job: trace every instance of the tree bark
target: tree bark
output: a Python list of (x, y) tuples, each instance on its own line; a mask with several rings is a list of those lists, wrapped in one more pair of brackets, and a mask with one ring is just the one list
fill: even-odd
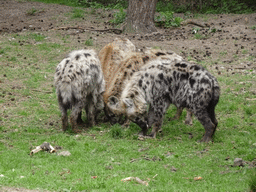
[(124, 27), (124, 31), (130, 33), (140, 33), (140, 34), (144, 33), (148, 33), (157, 32), (157, 30), (154, 23), (154, 18), (157, 0), (129, 0), (129, 4), (127, 12), (126, 24)]

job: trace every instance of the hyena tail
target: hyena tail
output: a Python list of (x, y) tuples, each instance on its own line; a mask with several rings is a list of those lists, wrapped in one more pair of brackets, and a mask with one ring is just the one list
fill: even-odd
[(220, 88), (217, 81), (214, 81), (213, 91), (213, 95), (212, 100), (213, 100), (214, 108), (216, 106), (219, 100), (220, 96)]
[(220, 94), (220, 88), (216, 80), (213, 85), (214, 85), (213, 87), (213, 91), (212, 100), (210, 102), (207, 110), (211, 119), (212, 122), (215, 126), (215, 130), (218, 124), (218, 122), (215, 116), (215, 108), (219, 100)]
[(72, 97), (73, 96), (72, 93), (71, 81), (70, 78), (66, 77), (64, 77), (62, 82), (59, 84), (58, 89), (58, 93), (62, 99), (62, 102), (64, 105), (69, 104), (71, 103)]

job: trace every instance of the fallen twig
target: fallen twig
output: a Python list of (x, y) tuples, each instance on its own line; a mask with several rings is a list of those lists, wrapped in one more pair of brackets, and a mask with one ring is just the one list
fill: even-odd
[(43, 91), (35, 89), (32, 89), (32, 91), (41, 92), (49, 94), (54, 92), (51, 91)]
[(211, 26), (207, 23), (200, 23), (190, 20), (188, 20), (181, 23), (181, 25), (184, 25), (191, 24), (204, 28), (205, 27), (209, 27)]
[(148, 182), (144, 181), (143, 182), (140, 178), (136, 177), (128, 177), (126, 178), (121, 180), (121, 181), (126, 182), (127, 181), (131, 181), (132, 180), (144, 185), (148, 186)]
[(253, 101), (255, 101), (256, 99), (256, 98), (246, 98), (246, 100)]

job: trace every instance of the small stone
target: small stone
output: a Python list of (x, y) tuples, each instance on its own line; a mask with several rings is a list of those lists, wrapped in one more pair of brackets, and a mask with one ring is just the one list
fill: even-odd
[(68, 151), (63, 151), (59, 153), (58, 152), (58, 156), (70, 156), (72, 154)]
[(173, 172), (176, 172), (177, 171), (177, 167), (176, 169), (173, 165), (171, 169), (169, 169)]
[(239, 166), (243, 166), (243, 162), (242, 158), (235, 158), (233, 167)]
[(113, 168), (113, 166), (109, 165), (111, 166), (106, 166), (105, 169), (108, 170), (112, 170)]
[(138, 140), (143, 141), (145, 140), (144, 137), (139, 136), (138, 139)]
[(193, 138), (193, 134), (191, 133), (189, 133), (189, 139), (192, 139)]

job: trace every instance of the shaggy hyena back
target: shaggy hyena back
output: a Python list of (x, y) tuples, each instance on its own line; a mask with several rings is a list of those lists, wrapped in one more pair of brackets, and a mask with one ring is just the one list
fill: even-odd
[(120, 67), (120, 64), (123, 59), (124, 59), (127, 54), (127, 53), (134, 52), (135, 52), (135, 47), (129, 39), (125, 38), (115, 38), (113, 42), (108, 44), (101, 49), (99, 53), (99, 58), (102, 66), (102, 70), (104, 75), (104, 79), (106, 83), (106, 89), (107, 89), (109, 82), (112, 76), (114, 76), (114, 73), (112, 73)]
[(210, 141), (214, 133), (218, 123), (215, 117), (215, 107), (218, 102), (220, 94), (220, 89), (216, 78), (213, 76), (201, 66), (183, 61), (155, 60), (142, 67), (140, 71), (136, 72), (125, 88), (121, 96), (120, 103), (114, 103), (120, 111), (124, 111), (131, 120), (139, 124), (142, 128), (144, 133), (146, 132), (146, 125), (152, 128), (151, 136), (155, 138), (157, 130), (161, 128), (163, 118), (170, 104), (174, 104), (180, 108), (187, 108), (194, 114), (205, 128), (205, 134), (202, 141), (206, 142)]
[(85, 108), (90, 125), (95, 125), (95, 117), (94, 115), (98, 109), (99, 110), (103, 108), (103, 103), (102, 94), (105, 88), (105, 83), (103, 77), (99, 60), (94, 50), (78, 50), (70, 53), (67, 58), (63, 59), (58, 65), (55, 72), (54, 81), (56, 89), (59, 105), (62, 115), (62, 129), (66, 131), (68, 122), (67, 117), (67, 110), (72, 109), (70, 120), (71, 120), (71, 125), (73, 130), (76, 131), (77, 121), (81, 113), (82, 108), (86, 107)]

